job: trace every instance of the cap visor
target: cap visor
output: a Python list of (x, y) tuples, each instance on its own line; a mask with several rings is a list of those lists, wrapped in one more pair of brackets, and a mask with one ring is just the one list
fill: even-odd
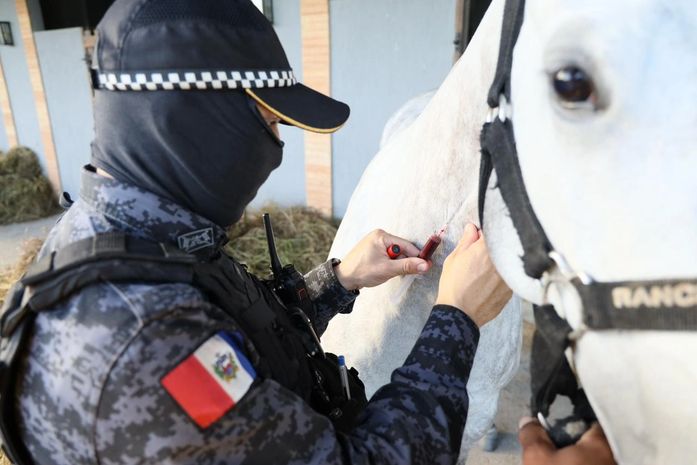
[(321, 133), (331, 133), (341, 128), (348, 119), (350, 112), (349, 106), (342, 102), (335, 100), (301, 84), (297, 84), (289, 87), (268, 88), (246, 89), (247, 93), (262, 106), (280, 118), (283, 122), (309, 131)]

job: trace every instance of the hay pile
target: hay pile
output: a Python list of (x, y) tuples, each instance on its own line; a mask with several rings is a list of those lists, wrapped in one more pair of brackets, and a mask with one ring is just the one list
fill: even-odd
[(53, 191), (49, 182), (43, 175), (36, 154), (28, 148), (22, 147), (17, 147), (4, 154), (0, 153), (0, 225), (28, 221), (46, 217), (58, 212), (59, 208)]
[(262, 213), (267, 212), (271, 215), (278, 253), (283, 265), (292, 264), (302, 273), (306, 272), (326, 260), (327, 255), (337, 231), (337, 223), (325, 217), (316, 211), (301, 207), (281, 208), (271, 205), (259, 211), (246, 213), (242, 220), (232, 227), (229, 234), (231, 240), (227, 247), (229, 252), (239, 261), (247, 265), (252, 273), (264, 279), (270, 274), (270, 262), (264, 227), (262, 220)]

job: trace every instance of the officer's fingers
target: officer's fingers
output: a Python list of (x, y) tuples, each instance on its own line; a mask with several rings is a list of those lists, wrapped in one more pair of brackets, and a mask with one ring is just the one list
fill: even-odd
[(404, 258), (396, 260), (393, 260), (386, 264), (388, 274), (392, 277), (416, 274), (424, 274), (430, 270), (432, 262), (412, 257), (410, 258)]
[(578, 442), (581, 443), (589, 442), (593, 443), (598, 442), (607, 442), (605, 435), (599, 423), (595, 422), (588, 431), (585, 432), (581, 437)]
[(598, 465), (612, 465), (616, 463), (609, 445), (602, 429), (598, 423), (594, 423), (590, 429), (580, 438), (577, 444), (588, 451), (588, 455), (594, 457), (595, 461)]
[(556, 448), (545, 430), (536, 420), (529, 418), (525, 418), (520, 421), (521, 427), (519, 431), (519, 441), (523, 449), (523, 462), (525, 465), (532, 464), (541, 464), (551, 456), (556, 450)]
[(472, 223), (468, 223), (465, 228), (463, 234), (458, 243), (457, 247), (466, 249), (478, 240), (480, 236), (478, 228)]
[(554, 444), (545, 430), (537, 420), (531, 417), (523, 417), (519, 423), (519, 441), (522, 447), (524, 448), (539, 444), (552, 451), (556, 450)]
[(384, 232), (382, 236), (383, 245), (385, 250), (390, 247), (396, 244), (400, 247), (402, 254), (408, 257), (416, 257), (419, 255), (420, 251), (416, 246), (407, 240), (397, 236), (392, 235), (388, 233)]

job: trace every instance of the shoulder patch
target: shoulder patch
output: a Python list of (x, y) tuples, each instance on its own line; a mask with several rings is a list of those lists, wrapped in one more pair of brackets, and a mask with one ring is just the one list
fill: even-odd
[(207, 428), (221, 418), (224, 414), (235, 406), (247, 392), (256, 378), (256, 372), (238, 344), (230, 334), (221, 331), (207, 340), (192, 354), (180, 363), (161, 379), (161, 384), (193, 421), (202, 428)]

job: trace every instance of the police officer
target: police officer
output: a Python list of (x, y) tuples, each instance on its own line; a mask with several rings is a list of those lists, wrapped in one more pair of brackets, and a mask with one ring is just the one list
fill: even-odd
[[(460, 243), (444, 264), (437, 302), (411, 354), (343, 432), (337, 424), (342, 409), (323, 410), (317, 404), (329, 399), (327, 372), (317, 367), (329, 360), (310, 350), (268, 288), (220, 251), (227, 238), (223, 227), (235, 223), (267, 177), (281, 162), (282, 146), (276, 124), (284, 123), (319, 132), (333, 132), (348, 119), (348, 107), (297, 83), (271, 25), (248, 0), (116, 0), (100, 25), (95, 55), (95, 135), (91, 165), (83, 170), (80, 196), (48, 236), (37, 265), (24, 281), (25, 291), (8, 300), (35, 314), (20, 350), (16, 380), (12, 380), (16, 418), (14, 448), (24, 464), (235, 464), (455, 463), (468, 410), (466, 385), (477, 347), (479, 327), (497, 315), (511, 294), (494, 270), (479, 231), (469, 224)], [(372, 232), (341, 261), (333, 259), (306, 274), (313, 328), (320, 336), (335, 313), (349, 312), (359, 288), (377, 285), (397, 275), (427, 272), (431, 264), (417, 258), (418, 250), (409, 242), (381, 231)], [(390, 261), (385, 248), (397, 243), (408, 257)], [(181, 271), (188, 257), (195, 257), (191, 275)], [(139, 254), (125, 256), (126, 244), (135, 244)], [(361, 396), (352, 383), (344, 397)], [(201, 273), (213, 262), (213, 273)], [(213, 290), (217, 282), (227, 294)], [(184, 260), (171, 270), (172, 260)]]

